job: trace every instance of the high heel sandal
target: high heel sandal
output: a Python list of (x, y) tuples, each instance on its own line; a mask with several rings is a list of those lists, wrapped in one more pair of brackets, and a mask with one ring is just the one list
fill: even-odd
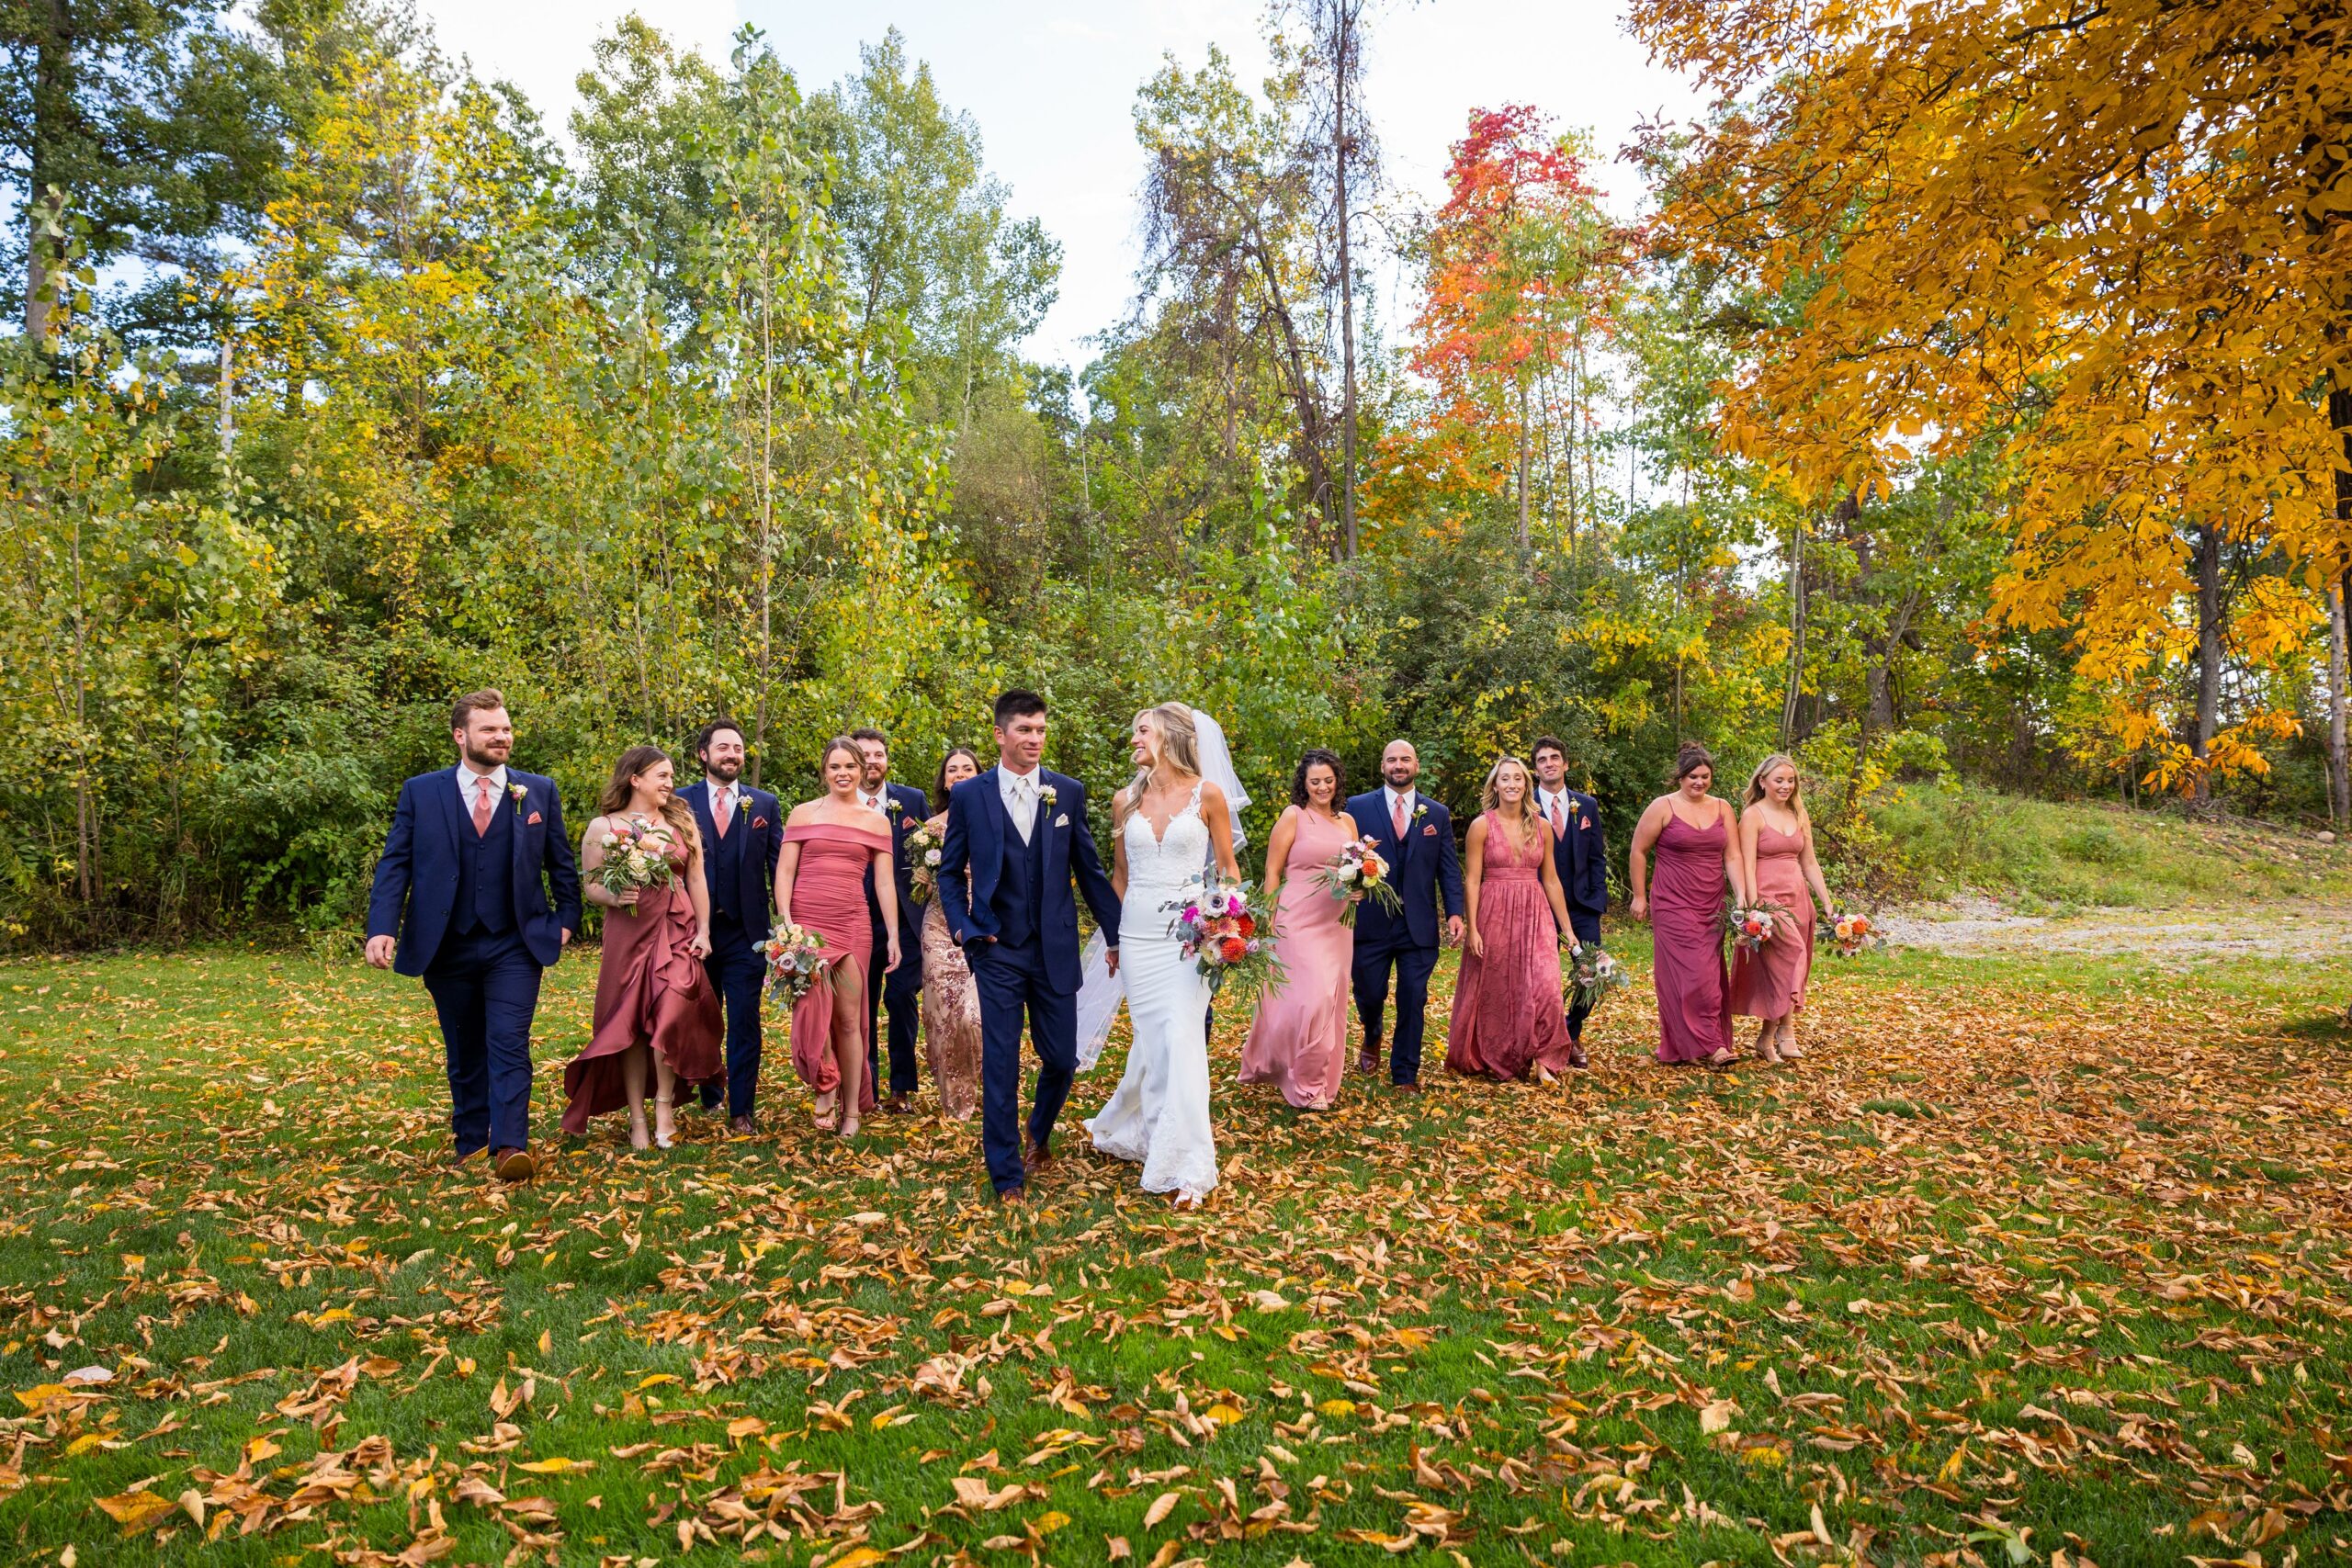
[[(831, 1132), (836, 1129), (841, 1119), (837, 1090), (816, 1096), (813, 1108), (813, 1124), (820, 1132)], [(830, 1098), (833, 1103), (827, 1103)]]
[(666, 1133), (661, 1130), (660, 1123), (663, 1111), (673, 1112), (674, 1101), (673, 1098), (657, 1095), (654, 1100), (656, 1110), (656, 1124), (654, 1135), (654, 1144), (657, 1148), (667, 1151), (674, 1147), (674, 1115), (671, 1130)]
[(1781, 1057), (1785, 1062), (1793, 1062), (1801, 1058), (1804, 1054), (1798, 1043), (1792, 1019), (1783, 1022), (1775, 1044)]

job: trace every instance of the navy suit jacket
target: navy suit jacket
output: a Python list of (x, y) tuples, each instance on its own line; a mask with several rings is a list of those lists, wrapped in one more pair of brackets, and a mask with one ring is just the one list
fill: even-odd
[[(1112, 947), (1119, 941), (1120, 902), (1091, 836), (1083, 785), (1072, 778), (1040, 769), (1040, 784), (1054, 788), (1057, 797), (1050, 806), (1039, 800), (1035, 832), (1044, 835), (1042, 898), (1037, 925), (1048, 983), (1057, 994), (1076, 994), (1082, 972), (1072, 878)], [(1022, 843), (1003, 806), (998, 770), (991, 768), (951, 790), (948, 820), (936, 884), (948, 930), (960, 943), (997, 935), (1001, 922), (992, 906), (1008, 842)]]
[[(461, 803), (454, 766), (404, 781), (374, 878), (368, 925), (368, 936), (391, 935), (399, 942), (393, 968), (404, 976), (422, 976), (449, 931), (459, 875), (462, 836), (473, 833), (471, 815)], [(516, 813), (513, 862), (514, 917), (525, 945), (542, 968), (556, 964), (562, 952), (561, 931), (578, 931), (582, 912), (582, 886), (562, 821), (559, 791), (551, 779), (509, 767), (510, 797), (497, 808)], [(521, 800), (511, 799), (512, 785), (524, 790)]]
[(1606, 843), (1598, 803), (1591, 795), (1572, 790), (1563, 791), (1569, 807), (1566, 830), (1558, 835), (1554, 847), (1555, 867), (1568, 907), (1594, 914), (1605, 913), (1608, 902)]
[(1358, 905), (1355, 943), (1360, 950), (1370, 951), (1394, 946), (1400, 932), (1416, 947), (1433, 949), (1441, 945), (1440, 907), (1445, 916), (1460, 916), (1464, 908), (1463, 879), (1449, 812), (1444, 806), (1417, 790), (1414, 800), (1420, 814), (1408, 818), (1404, 840), (1397, 839), (1382, 789), (1350, 797), (1347, 807), (1363, 835), (1374, 838), (1391, 863), (1393, 882), (1402, 899), (1402, 909), (1393, 915), (1369, 898)]
[[(731, 825), (729, 837), (749, 832), (739, 864), (739, 881), (731, 904), (745, 930), (758, 942), (770, 935), (774, 885), (783, 840), (784, 814), (776, 795), (747, 785), (738, 785), (743, 800)], [(705, 849), (703, 860), (707, 886), (716, 897), (719, 867), (708, 849), (718, 841), (709, 782), (704, 779), (678, 791), (693, 810)]]
[[(920, 984), (922, 976), (919, 918), (923, 911), (913, 903), (911, 894), (913, 867), (908, 854), (907, 840), (933, 815), (928, 798), (919, 788), (888, 782), (883, 792), (885, 813), (890, 826), (901, 961), (890, 978), (902, 984)], [(874, 895), (872, 868), (866, 874), (866, 892), (873, 931), (878, 942), (884, 930)]]

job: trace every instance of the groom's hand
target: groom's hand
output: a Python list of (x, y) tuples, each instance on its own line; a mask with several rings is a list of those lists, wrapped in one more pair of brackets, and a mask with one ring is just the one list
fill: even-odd
[(378, 935), (368, 939), (366, 947), (366, 958), (368, 963), (378, 968), (388, 968), (392, 964), (396, 945), (396, 939), (390, 935)]
[(1114, 947), (1106, 949), (1106, 973), (1114, 978), (1119, 972), (1120, 963), (1120, 955), (1118, 948)]

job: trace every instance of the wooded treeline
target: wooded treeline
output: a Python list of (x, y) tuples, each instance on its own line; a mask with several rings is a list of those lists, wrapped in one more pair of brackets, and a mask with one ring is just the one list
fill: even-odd
[[(902, 777), (923, 783), (947, 742), (985, 742), (988, 696), (1018, 679), (1057, 704), (1056, 765), (1112, 779), (1135, 708), (1182, 696), (1225, 720), (1265, 831), (1302, 746), (1336, 745), (1363, 781), (1389, 734), (1414, 737), (1436, 790), (1466, 806), (1495, 753), (1554, 731), (1624, 821), (1685, 737), (1722, 752), (1727, 791), (1783, 744), (1805, 761), (1836, 853), (1860, 874), (1888, 857), (1864, 809), (1874, 790), (1954, 777), (2047, 793), (2189, 797), (2284, 818), (2341, 817), (2341, 597), (2352, 509), (2344, 446), (2352, 200), (2340, 144), (2290, 134), (2342, 96), (2296, 34), (2224, 84), (2250, 106), (2235, 121), (2195, 111), (2225, 51), (2173, 41), (2115, 88), (2188, 107), (2111, 107), (2138, 129), (2064, 166), (2019, 131), (1982, 130), (2025, 182), (1984, 211), (1953, 196), (1954, 137), (1997, 95), (2045, 108), (2159, 22), (2113, 8), (2011, 39), (2012, 7), (1960, 6), (1930, 39), (1976, 72), (1871, 186), (1873, 83), (1914, 84), (1896, 37), (1830, 35), (1799, 0), (1722, 17), (1649, 0), (1639, 25), (1727, 95), (1709, 125), (1645, 144), (1657, 215), (1627, 227), (1599, 203), (1589, 141), (1530, 107), (1498, 105), (1464, 125), (1441, 205), (1415, 213), (1385, 183), (1361, 76), (1366, 0), (1284, 0), (1268, 13), (1272, 75), (1250, 84), (1214, 48), (1139, 85), (1133, 128), (1147, 158), (1136, 300), (1079, 378), (1021, 356), (1057, 284), (1058, 247), (988, 170), (980, 138), (895, 34), (848, 81), (819, 86), (749, 32), (724, 63), (683, 54), (638, 20), (602, 40), (564, 149), (512, 91), (471, 79), (398, 6), (368, 0), (272, 0), (238, 20), (209, 0), (67, 3), (0, 12), (18, 330), (5, 350), (0, 619), (0, 928), (11, 941), (68, 942), (353, 921), (397, 780), (446, 759), (448, 696), (495, 683), (516, 711), (519, 761), (584, 796), (629, 742), (680, 743), (714, 711), (741, 717), (768, 785), (808, 794), (821, 739), (865, 721), (893, 735)], [(1412, 320), (1377, 318), (1374, 236), (1421, 281)], [(2114, 301), (2125, 265), (2155, 281), (2139, 315)], [(2219, 38), (2243, 6), (2194, 7)]]

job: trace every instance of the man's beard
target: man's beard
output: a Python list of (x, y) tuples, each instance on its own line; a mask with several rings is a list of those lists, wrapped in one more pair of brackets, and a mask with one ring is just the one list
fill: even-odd
[(729, 763), (726, 762), (707, 762), (706, 767), (707, 776), (719, 783), (731, 784), (740, 777), (743, 770), (743, 765), (741, 761)]
[[(478, 773), (486, 773), (505, 761), (505, 756), (489, 754), (468, 744), (461, 747), (465, 759)], [(511, 745), (508, 749), (511, 753)]]

